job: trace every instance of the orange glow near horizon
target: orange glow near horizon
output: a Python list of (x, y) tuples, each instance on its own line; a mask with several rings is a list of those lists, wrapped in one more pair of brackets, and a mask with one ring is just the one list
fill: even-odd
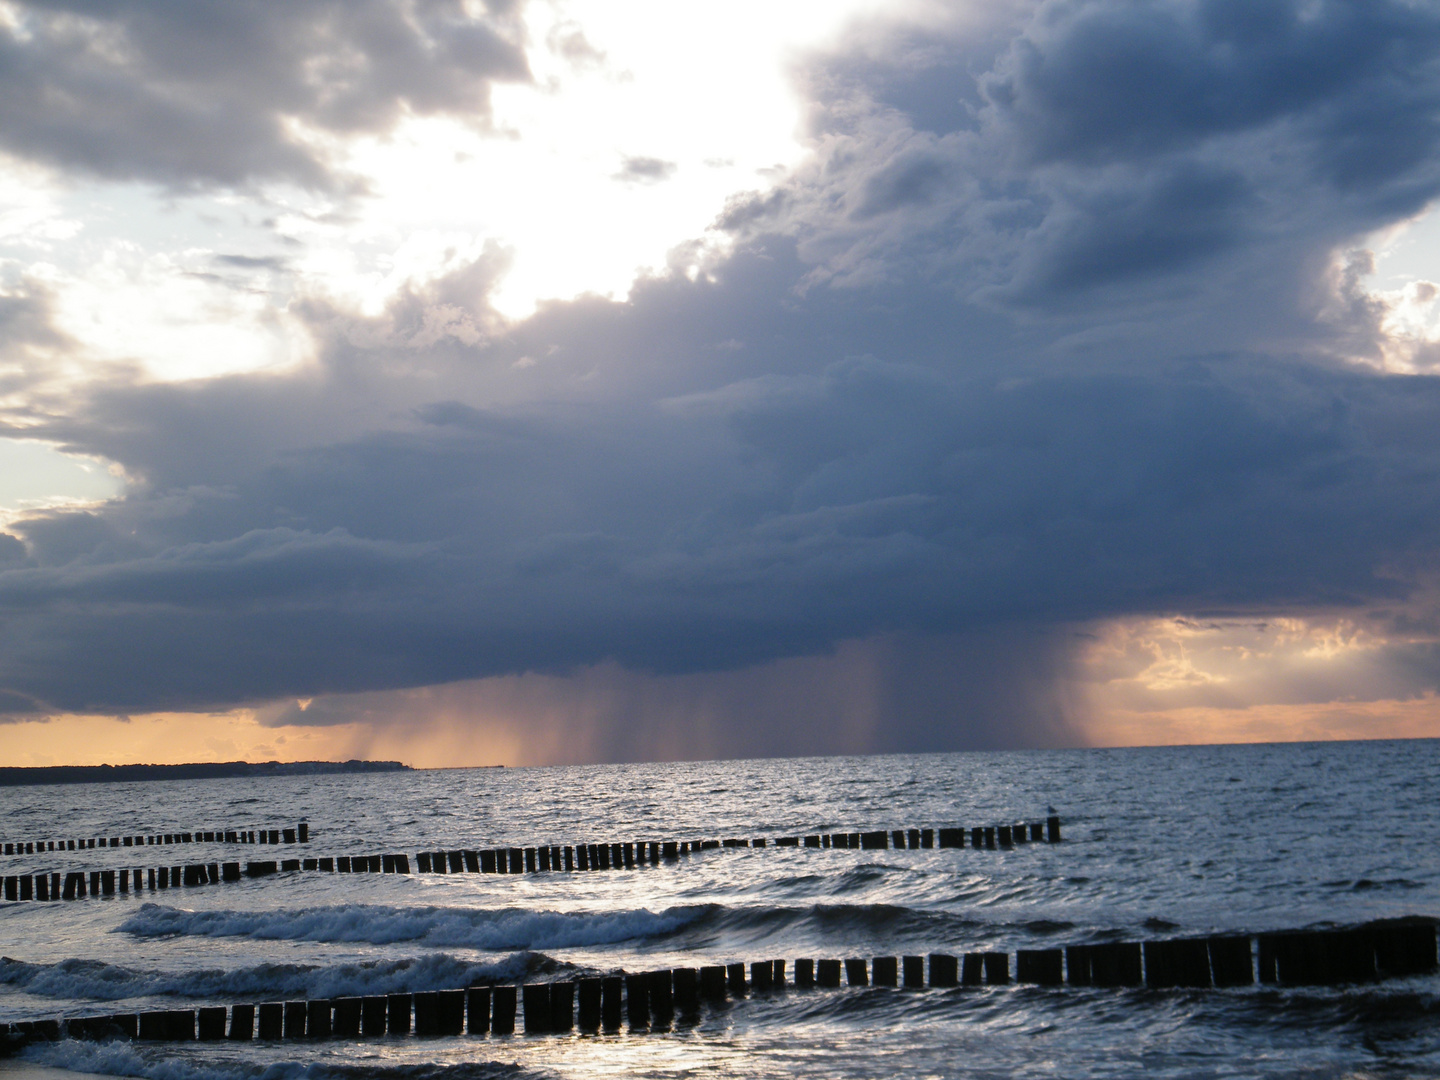
[[(263, 725), (251, 709), (215, 714), (166, 713), (127, 718), (69, 715), (5, 725), (0, 765), (28, 767), (59, 765), (179, 764), (204, 761), (397, 760), (416, 768), (569, 764), (582, 761), (597, 747), (583, 733), (585, 720), (555, 716), (462, 716), (447, 712), (383, 726), (361, 722), (319, 727)], [(1316, 705), (1261, 705), (1231, 709), (1197, 707), (1158, 711), (1115, 711), (1078, 722), (1084, 746), (1107, 747), (1440, 738), (1440, 698), (1429, 695), (1409, 701), (1341, 702)], [(704, 760), (727, 756), (708, 744), (687, 755), (673, 744), (664, 756)]]
[[(885, 691), (888, 680), (913, 677), (916, 668), (886, 664), (892, 641), (876, 638), (841, 643), (832, 654), (784, 659), (738, 671), (649, 676), (608, 662), (565, 675), (510, 675), (416, 688), (282, 700), (214, 713), (159, 713), (128, 717), (65, 715), (2, 725), (0, 764), (22, 766), (195, 762), (209, 760), (397, 760), (414, 767), (561, 765), (622, 760), (699, 760), (756, 755), (863, 754), (882, 748), (886, 725), (895, 722)], [(1390, 640), (1381, 630), (1340, 617), (1202, 620), (1173, 617), (1123, 620), (1082, 628), (1053, 688), (1065, 703), (1063, 722), (1041, 731), (1039, 745), (1112, 747), (1440, 737), (1440, 697), (1411, 674), (1403, 651), (1415, 642)], [(797, 735), (787, 743), (772, 737), (778, 717)], [(962, 697), (946, 708), (958, 716), (976, 708)]]

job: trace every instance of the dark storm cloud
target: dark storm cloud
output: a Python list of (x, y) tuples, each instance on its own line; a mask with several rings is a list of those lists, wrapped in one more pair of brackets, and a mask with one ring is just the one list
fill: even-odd
[[(692, 278), (680, 272), (640, 282), (628, 302), (559, 302), (496, 334), (446, 333), (436, 312), (479, 311), (504, 262), (493, 252), (465, 273), (398, 297), (382, 317), (367, 320), (313, 301), (301, 309), (320, 341), (321, 362), (300, 374), (233, 377), (171, 386), (115, 380), (46, 417), (36, 435), (124, 464), (137, 483), (127, 498), (86, 514), (55, 512), (13, 525), (29, 546), (0, 576), (0, 687), (35, 707), (128, 712), (401, 688), (522, 673), (622, 667), (684, 678), (754, 669), (867, 641), (899, 641), (872, 687), (893, 722), (867, 748), (963, 745), (951, 715), (980, 743), (1061, 739), (1067, 627), (1090, 620), (1150, 613), (1405, 609), (1440, 555), (1440, 382), (1380, 374), (1336, 360), (1373, 350), (1383, 310), (1358, 287), (1363, 258), (1338, 269), (1334, 253), (1440, 193), (1434, 119), (1436, 12), (1406, 5), (1044, 4), (1016, 28), (985, 30), (982, 42), (917, 50), (912, 39), (817, 59), (805, 77), (814, 97), (816, 160), (770, 195), (735, 200), (723, 219), (738, 248)], [(771, 726), (784, 722), (784, 693), (706, 686), (696, 700), (761, 703)], [(1377, 100), (1394, 106), (1393, 126), (1356, 120)], [(1371, 171), (1341, 167), (1352, 151), (1390, 165)], [(365, 712), (322, 707), (307, 723)]]
[[(1117, 3), (1042, 3), (1019, 27), (986, 28), (949, 48), (921, 47), (906, 34), (870, 36), (861, 46), (818, 61), (807, 70), (818, 156), (777, 194), (732, 205), (723, 223), (762, 232), (781, 229), (800, 238), (817, 279), (856, 285), (909, 275), (948, 281), (964, 297), (1043, 308), (1103, 301), (1118, 322), (1123, 305), (1148, 303), (1178, 285), (1193, 289), (1221, 256), (1240, 252), (1246, 262), (1306, 260), (1370, 229), (1418, 211), (1440, 191), (1440, 14), (1426, 5), (1282, 2)], [(1275, 276), (1251, 272), (1245, 287)]]
[[(977, 377), (875, 359), (841, 360), (813, 373), (751, 376), (678, 397), (500, 409), (431, 402), (414, 426), (232, 463), (215, 489), (153, 488), (100, 515), (59, 514), (19, 525), (30, 543), (30, 565), (0, 574), (5, 623), (3, 686), (62, 708), (124, 710), (431, 683), (534, 669), (556, 672), (613, 659), (629, 667), (673, 673), (743, 667), (875, 634), (947, 635), (1018, 624), (1053, 625), (1143, 611), (1361, 604), (1402, 599), (1408, 589), (1391, 568), (1428, 553), (1440, 522), (1440, 438), (1413, 419), (1440, 416), (1440, 393), (1430, 381), (1319, 371), (1305, 365), (1240, 356), (1143, 372)], [(143, 391), (106, 419), (122, 435), (149, 413)], [(242, 413), (228, 420), (217, 401), (189, 403), (213, 427), (253, 423)], [(96, 426), (83, 441), (94, 452), (109, 446), (109, 433)]]
[(104, 3), (87, 0), (37, 0), (16, 4), (17, 20), (0, 24), (0, 149), (65, 169), (109, 178), (152, 180), (168, 185), (241, 184), (254, 179), (284, 179), (323, 187), (333, 182), (325, 161), (291, 133), (292, 122), (333, 135), (386, 132), (402, 115), (450, 114), (481, 125), (488, 118), (491, 81), (529, 78), (523, 52), (515, 45), (506, 5), (490, 5), (489, 15), (474, 19), (457, 0), (363, 0), (357, 3), (311, 0), (272, 4), (252, 0)]

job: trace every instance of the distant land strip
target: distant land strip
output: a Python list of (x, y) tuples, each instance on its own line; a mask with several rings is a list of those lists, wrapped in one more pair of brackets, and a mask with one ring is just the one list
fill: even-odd
[(342, 762), (316, 761), (292, 762), (273, 761), (257, 763), (238, 761), (162, 765), (158, 764), (28, 767), (0, 767), (0, 786), (234, 778), (245, 778), (353, 773), (409, 771), (411, 767), (396, 761), (368, 761), (354, 759)]

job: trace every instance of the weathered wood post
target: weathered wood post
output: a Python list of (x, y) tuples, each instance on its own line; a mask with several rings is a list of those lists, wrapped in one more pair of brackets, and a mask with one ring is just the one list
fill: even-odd
[(609, 1033), (619, 1031), (622, 1025), (624, 979), (618, 976), (610, 976), (602, 980), (601, 1010), (602, 1028)]
[(226, 1038), (236, 1041), (248, 1041), (253, 1039), (255, 1034), (255, 1006), (251, 1004), (236, 1004), (231, 1007), (229, 1029)]
[(598, 978), (583, 978), (578, 982), (578, 1027), (582, 1032), (591, 1033), (599, 1031), (601, 1026), (601, 992), (602, 980)]
[(494, 986), (492, 990), (492, 1009), (491, 1032), (496, 1035), (512, 1035), (515, 1029), (516, 1005), (517, 996), (515, 986)]
[(473, 1035), (487, 1034), (490, 1030), (491, 1008), (491, 988), (487, 986), (474, 986), (466, 990), (466, 1029), (468, 1034)]

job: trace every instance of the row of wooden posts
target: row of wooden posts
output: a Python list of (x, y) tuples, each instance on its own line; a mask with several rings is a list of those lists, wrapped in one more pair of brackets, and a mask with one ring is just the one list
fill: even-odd
[[(960, 828), (929, 828), (767, 838), (620, 843), (420, 852), (416, 858), (419, 873), (511, 873), (629, 869), (652, 865), (713, 849), (778, 847), (822, 849), (924, 849), (941, 848), (963, 848), (967, 830)], [(969, 829), (972, 849), (1012, 848), (1018, 843), (1060, 840), (1060, 818), (1052, 816), (1047, 823)]]
[(182, 843), (277, 844), (309, 843), (309, 828), (307, 823), (299, 823), (293, 828), (249, 830), (218, 830), (120, 836), (62, 840), (43, 840), (4, 842), (3, 850), (4, 855), (25, 855), (58, 851), (124, 847), (129, 848)]
[(209, 1007), (0, 1025), (0, 1033), (22, 1038), (117, 1037), (146, 1040), (270, 1040), (337, 1037), (513, 1034), (519, 1013), (525, 1034), (635, 1030), (664, 1030), (676, 1021), (697, 1018), (702, 1005), (781, 991), (873, 986), (915, 989), (1010, 985), (1177, 988), (1238, 987), (1262, 983), (1290, 985), (1335, 985), (1434, 972), (1438, 964), (1434, 922), (1375, 923), (1350, 929), (1138, 942), (1113, 942), (1017, 952), (991, 952), (867, 958), (778, 960), (674, 969), (522, 985), (474, 986), (464, 989), (380, 996)]
[[(255, 861), (197, 864), (144, 869), (130, 868), (12, 876), (3, 877), (3, 899), (10, 902), (69, 900), (179, 887), (215, 884), (291, 871), (411, 873), (408, 854), (391, 854)], [(690, 841), (642, 842), (423, 852), (416, 855), (417, 869), (423, 873), (536, 873), (639, 868), (713, 849), (769, 847), (767, 838)], [(913, 829), (777, 838), (774, 847), (881, 849), (922, 849), (935, 847), (936, 829)], [(972, 848), (1013, 847), (1026, 826), (971, 829)], [(1059, 817), (1052, 817), (1048, 823), (1028, 827), (1035, 839), (1060, 840)], [(966, 830), (944, 828), (937, 830), (941, 848), (962, 848)]]
[[(201, 831), (72, 840), (6, 842), (3, 846), (4, 855), (24, 855), (59, 851), (101, 848), (136, 847), (195, 842), (280, 844), (309, 843), (309, 824), (300, 822), (295, 828), (261, 830)], [(783, 837), (773, 840), (775, 846), (801, 846), (827, 848), (934, 848), (938, 837), (940, 848), (966, 847), (966, 828), (928, 828), (811, 835), (802, 837)], [(1054, 815), (1044, 822), (969, 828), (971, 848), (1008, 848), (1029, 842), (1058, 842), (1060, 838), (1060, 819)], [(679, 853), (715, 847), (764, 847), (771, 842), (764, 838), (715, 841), (664, 842), (663, 848), (677, 848)], [(537, 849), (498, 849), (503, 851)]]

